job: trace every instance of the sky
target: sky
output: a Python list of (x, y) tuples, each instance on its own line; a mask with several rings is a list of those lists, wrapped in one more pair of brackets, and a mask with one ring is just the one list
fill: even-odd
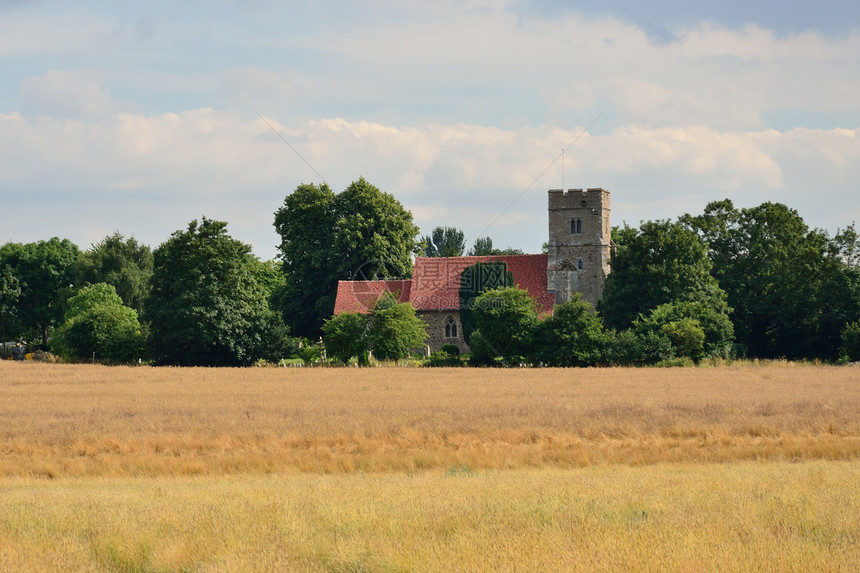
[(298, 184), (326, 182), (337, 193), (361, 176), (400, 201), (426, 235), (437, 225), (463, 228), (469, 245), (479, 236), (490, 236), (496, 246), (538, 252), (547, 238), (547, 189), (595, 187), (610, 189), (613, 225), (701, 213), (708, 202), (729, 198), (740, 208), (778, 201), (796, 209), (809, 225), (834, 233), (860, 218), (860, 2), (849, 0), (678, 1), (378, 0), (295, 2), (259, 0), (84, 1), (0, 0), (0, 243), (68, 238), (85, 250), (116, 230), (154, 248), (201, 216), (226, 221), (230, 235), (250, 245), (260, 259), (275, 259), (279, 240), (273, 226), (274, 213)]

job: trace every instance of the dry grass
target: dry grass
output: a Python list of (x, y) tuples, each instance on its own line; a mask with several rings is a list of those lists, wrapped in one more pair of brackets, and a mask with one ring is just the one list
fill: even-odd
[(860, 457), (860, 368), (809, 366), (786, 364), (688, 369), (632, 369), (486, 370), (464, 369), (228, 369), (132, 368), (0, 362), (0, 476), (136, 476), (289, 472), (393, 472), (468, 467), (474, 470), (675, 462), (854, 460)]
[(2, 478), (3, 510), (0, 514), (0, 571), (604, 571), (855, 571), (860, 559), (859, 490), (860, 460), (841, 462), (696, 464), (495, 471), (431, 471), (411, 476), (402, 473), (372, 474), (61, 479)]

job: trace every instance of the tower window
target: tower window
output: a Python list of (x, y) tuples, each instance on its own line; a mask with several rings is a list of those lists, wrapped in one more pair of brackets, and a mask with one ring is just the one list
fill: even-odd
[(583, 270), (583, 261), (580, 259), (579, 258), (577, 266), (578, 270)]
[(571, 219), (571, 234), (582, 234), (582, 223), (581, 219)]
[(456, 322), (453, 318), (449, 316), (445, 325), (445, 338), (457, 338), (457, 326)]

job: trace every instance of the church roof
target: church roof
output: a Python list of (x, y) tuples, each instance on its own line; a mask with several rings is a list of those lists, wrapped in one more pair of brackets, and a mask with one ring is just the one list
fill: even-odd
[(547, 291), (547, 254), (534, 255), (473, 256), (434, 258), (420, 257), (415, 260), (412, 280), (352, 281), (339, 281), (334, 313), (347, 312), (368, 312), (378, 297), (385, 291), (399, 292), (399, 302), (409, 302), (419, 311), (459, 310), (459, 298), (460, 276), (464, 269), (479, 262), (504, 262), (512, 275), (516, 286), (527, 291), (537, 301), (539, 313), (552, 312), (555, 294)]

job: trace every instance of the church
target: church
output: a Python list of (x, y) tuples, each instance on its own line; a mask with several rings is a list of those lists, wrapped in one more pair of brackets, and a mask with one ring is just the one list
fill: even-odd
[(380, 295), (387, 291), (398, 294), (398, 301), (411, 303), (419, 317), (427, 324), (428, 342), (431, 351), (439, 350), (443, 344), (455, 344), (463, 354), (469, 351), (460, 320), (460, 302), (459, 293), (463, 270), (477, 263), (495, 263), (492, 268), (502, 268), (512, 274), (515, 286), (527, 291), (537, 302), (540, 313), (551, 313), (554, 306), (563, 303), (577, 292), (595, 307), (602, 294), (605, 279), (610, 271), (609, 261), (614, 244), (611, 239), (609, 191), (601, 188), (548, 190), (548, 245), (546, 254), (430, 258), (424, 257), (415, 258), (412, 279), (368, 281), (339, 281), (334, 312), (368, 312)]

